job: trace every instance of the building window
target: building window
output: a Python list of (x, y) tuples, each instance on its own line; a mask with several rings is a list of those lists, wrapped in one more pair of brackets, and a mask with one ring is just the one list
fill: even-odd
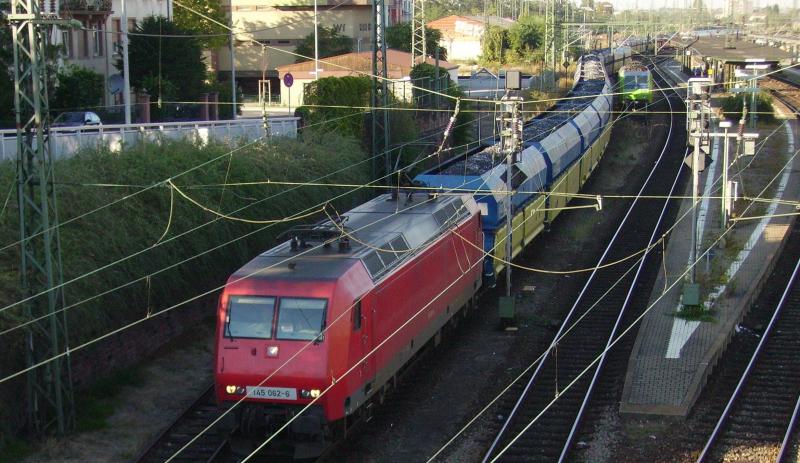
[(359, 30), (362, 32), (367, 32), (372, 30), (372, 23), (361, 23), (359, 26)]
[(103, 32), (99, 24), (92, 30), (93, 48), (93, 56), (98, 57), (103, 56)]
[(137, 21), (135, 18), (131, 19), (129, 17), (128, 22), (128, 31), (133, 31), (135, 30), (137, 25)]
[(66, 56), (71, 59), (74, 58), (73, 39), (72, 30), (62, 30), (62, 42), (65, 49)]
[(112, 45), (115, 50), (121, 45), (121, 19), (116, 18), (112, 20), (112, 31), (114, 32), (113, 36), (113, 45)]

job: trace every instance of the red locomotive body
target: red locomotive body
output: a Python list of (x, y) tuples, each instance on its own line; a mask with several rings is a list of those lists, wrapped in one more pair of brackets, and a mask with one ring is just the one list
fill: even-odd
[[(294, 419), (280, 440), (290, 443), (295, 457), (312, 457), (320, 453), (377, 394), (380, 398), (399, 370), (443, 325), (470, 301), (481, 285), (483, 238), (478, 207), (470, 195), (445, 196), (433, 199), (421, 195), (400, 199), (384, 194), (342, 215), (342, 222), (325, 222), (306, 229), (305, 233), (260, 255), (231, 276), (219, 301), (215, 366), (216, 395), (220, 402), (246, 401), (236, 408), (240, 433), (261, 442), (276, 431), (328, 387), (334, 384), (310, 409)], [(321, 246), (311, 245), (308, 240), (335, 235), (341, 238), (340, 242)]]

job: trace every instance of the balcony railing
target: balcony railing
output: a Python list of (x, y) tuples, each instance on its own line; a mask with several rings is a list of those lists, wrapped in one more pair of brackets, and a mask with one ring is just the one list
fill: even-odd
[(112, 0), (62, 0), (60, 4), (60, 9), (62, 13), (81, 14), (110, 14), (112, 9)]

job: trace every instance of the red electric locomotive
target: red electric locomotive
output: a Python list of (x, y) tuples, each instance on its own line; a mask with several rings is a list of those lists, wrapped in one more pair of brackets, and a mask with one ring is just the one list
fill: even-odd
[(336, 384), (303, 414), (294, 419), (272, 448), (286, 450), (299, 459), (317, 456), (346, 430), (348, 422), (361, 415), (368, 404), (381, 397), (404, 364), (458, 312), (468, 303), (481, 286), (483, 236), (479, 210), (472, 196), (386, 195), (376, 198), (342, 215), (341, 220), (324, 222), (289, 234), (290, 240), (256, 257), (231, 276), (219, 300), (215, 365), (216, 396), (221, 403), (244, 400), (235, 411), (240, 435), (258, 444), (281, 427), (330, 385)]

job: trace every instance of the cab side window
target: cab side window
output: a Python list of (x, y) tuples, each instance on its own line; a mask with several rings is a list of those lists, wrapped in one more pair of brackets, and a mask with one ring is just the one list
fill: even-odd
[(362, 321), (362, 308), (361, 299), (355, 303), (352, 312), (353, 331), (357, 331), (361, 329)]

